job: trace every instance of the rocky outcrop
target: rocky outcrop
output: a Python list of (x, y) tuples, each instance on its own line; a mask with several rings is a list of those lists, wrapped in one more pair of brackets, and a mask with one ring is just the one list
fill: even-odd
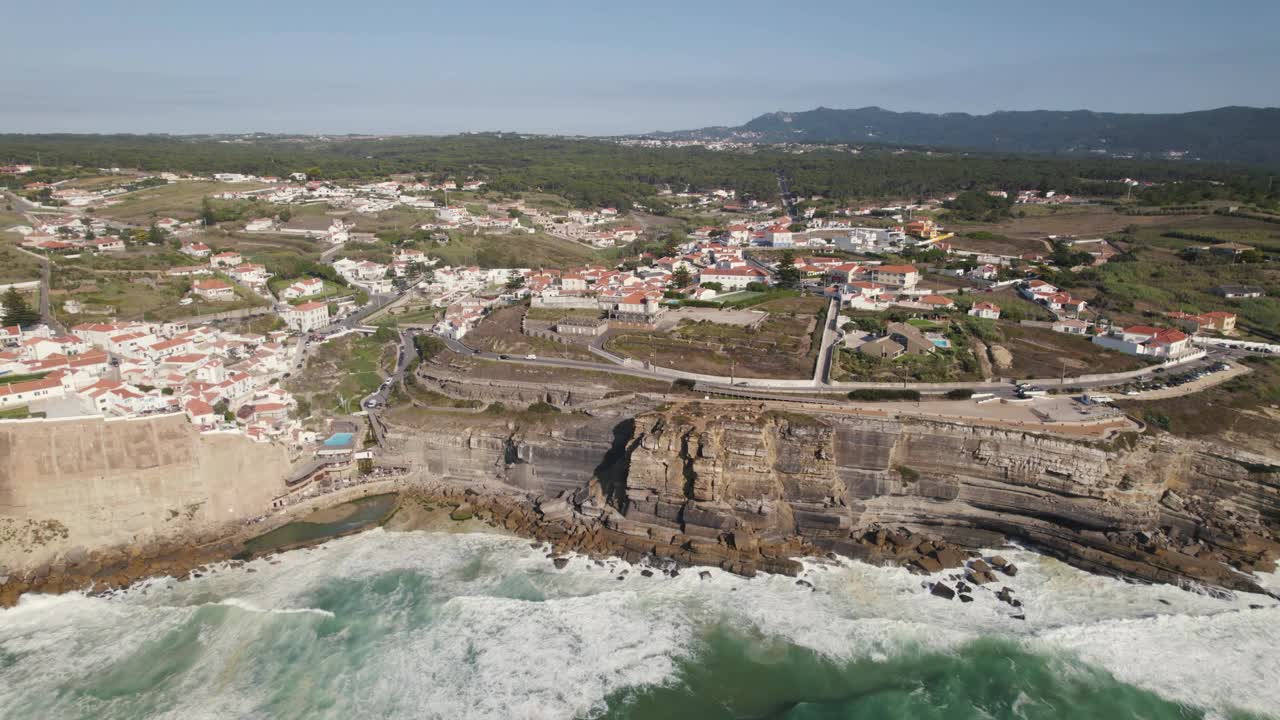
[(705, 409), (697, 413), (656, 413), (638, 418), (630, 448), (625, 510), (627, 520), (710, 538), (745, 531), (768, 537), (798, 536), (820, 547), (856, 557), (881, 556), (885, 538), (876, 532), (888, 527), (967, 546), (990, 546), (1013, 540), (1030, 544), (1083, 568), (1157, 582), (1205, 584), (1243, 590), (1259, 589), (1241, 570), (1269, 569), (1280, 550), (1280, 470), (1269, 464), (1210, 454), (1205, 448), (1168, 440), (1130, 438), (1123, 448), (1099, 446), (1006, 430), (924, 421), (870, 419), (845, 415), (814, 416)]
[[(670, 545), (687, 561), (750, 569), (769, 557), (759, 548), (807, 547), (871, 561), (899, 563), (927, 572), (957, 567), (969, 557), (961, 550), (1022, 542), (1088, 570), (1156, 582), (1258, 591), (1247, 571), (1270, 568), (1280, 549), (1280, 471), (1266, 460), (1166, 438), (1125, 436), (1107, 446), (980, 426), (831, 414), (761, 413), (758, 405), (694, 404), (626, 416), (566, 419), (547, 429), (492, 423), (415, 434), (412, 445), (430, 477), (461, 481), (468, 487), (526, 494), (532, 504), (554, 499), (567, 504), (565, 520), (597, 522), (601, 532), (620, 534), (602, 546), (657, 548)], [(580, 504), (586, 488), (599, 495), (600, 508)]]

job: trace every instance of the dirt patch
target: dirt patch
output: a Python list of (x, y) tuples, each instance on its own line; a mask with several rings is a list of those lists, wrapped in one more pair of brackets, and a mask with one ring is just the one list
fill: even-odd
[[(1050, 235), (1067, 235), (1081, 237), (1098, 237), (1118, 232), (1131, 225), (1141, 226), (1167, 224), (1171, 221), (1168, 216), (1138, 216), (1119, 213), (1108, 207), (1097, 207), (1065, 209), (1055, 213), (1015, 218), (992, 224), (972, 224), (956, 225), (957, 235), (982, 231), (1005, 236), (1017, 246), (1025, 246), (1024, 241), (1038, 241)], [(952, 246), (961, 247), (970, 240), (958, 236)], [(1203, 216), (1185, 216), (1186, 219)], [(1044, 250), (1044, 245), (1040, 244), (1039, 250)], [(1184, 218), (1179, 217), (1180, 225)]]
[(542, 357), (553, 357), (586, 360), (598, 359), (584, 347), (539, 337), (525, 335), (522, 331), (522, 321), (527, 308), (518, 305), (500, 309), (492, 313), (467, 334), (464, 341), (469, 346), (495, 353), (522, 356), (533, 354)]
[(1054, 332), (1050, 329), (1001, 324), (1000, 329), (1005, 337), (1004, 345), (1012, 355), (1011, 373), (1016, 377), (1053, 377), (1061, 375), (1065, 371), (1067, 376), (1119, 372), (1138, 369), (1148, 365), (1143, 359), (1096, 345), (1086, 338)]
[(816, 352), (817, 316), (772, 312), (763, 321), (754, 326), (726, 325), (708, 321), (684, 322), (670, 331), (643, 332), (627, 331), (609, 335), (605, 349), (623, 356), (695, 373), (770, 378), (802, 378), (812, 376)]
[(1013, 357), (1008, 349), (1000, 345), (991, 345), (991, 355), (997, 367), (1004, 371), (1012, 366), (1013, 362)]

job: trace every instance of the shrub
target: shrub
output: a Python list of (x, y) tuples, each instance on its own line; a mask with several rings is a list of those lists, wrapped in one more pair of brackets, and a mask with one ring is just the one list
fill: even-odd
[(973, 390), (969, 388), (956, 388), (958, 389), (953, 389), (944, 394), (946, 398), (952, 400), (963, 400), (971, 398), (973, 394)]
[(907, 466), (896, 466), (895, 468), (904, 481), (908, 483), (915, 483), (919, 478), (919, 473), (913, 469)]
[(547, 402), (540, 401), (531, 404), (527, 407), (528, 412), (538, 414), (554, 414), (562, 412), (559, 408)]
[(862, 401), (920, 400), (920, 394), (917, 390), (903, 389), (857, 389), (849, 392), (847, 397), (851, 400)]

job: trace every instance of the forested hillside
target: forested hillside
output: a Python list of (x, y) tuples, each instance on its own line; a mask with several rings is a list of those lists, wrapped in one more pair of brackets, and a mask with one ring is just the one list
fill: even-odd
[(1173, 114), (1105, 113), (1086, 111), (1010, 111), (987, 114), (894, 112), (876, 107), (853, 109), (820, 108), (802, 112), (776, 112), (762, 115), (738, 127), (723, 127), (656, 135), (679, 137), (732, 138), (762, 142), (838, 142), (898, 144), (996, 152), (1072, 155), (1094, 154), (1159, 158), (1167, 155), (1205, 161), (1280, 166), (1280, 109), (1237, 107)]
[[(659, 204), (654, 197), (663, 185), (678, 191), (732, 188), (749, 197), (772, 198), (778, 193), (777, 171), (790, 175), (793, 190), (803, 195), (819, 194), (837, 199), (914, 198), (971, 189), (1049, 188), (1072, 194), (1119, 196), (1128, 190), (1119, 180), (1129, 177), (1165, 184), (1161, 202), (1179, 202), (1221, 196), (1263, 206), (1276, 200), (1266, 173), (1234, 166), (1088, 158), (904, 152), (871, 147), (856, 155), (834, 151), (794, 153), (764, 147), (753, 152), (719, 152), (698, 148), (638, 148), (600, 140), (477, 134), (444, 137), (320, 138), (297, 136), (38, 135), (0, 135), (0, 162), (41, 162), (45, 168), (138, 168), (152, 171), (235, 172), (284, 177), (299, 170), (314, 178), (375, 178), (397, 173), (419, 174), (433, 178), (483, 179), (494, 192), (544, 191), (561, 195), (581, 206)], [(0, 177), (0, 182), (24, 183), (43, 175)]]

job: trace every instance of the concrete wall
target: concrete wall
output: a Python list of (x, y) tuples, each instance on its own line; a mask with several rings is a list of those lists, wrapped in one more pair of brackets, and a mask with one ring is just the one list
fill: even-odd
[(205, 314), (181, 318), (175, 321), (196, 324), (226, 320), (248, 318), (271, 314), (275, 311), (270, 307), (252, 307)]
[(235, 434), (200, 434), (182, 415), (177, 414), (132, 420), (77, 419), (0, 422), (0, 565), (19, 570), (49, 561), (74, 548), (93, 550), (124, 544), (135, 545), (176, 536), (190, 537), (230, 526), (268, 511), (271, 499), (283, 492), (289, 463), (287, 451), (280, 445), (255, 443)]

